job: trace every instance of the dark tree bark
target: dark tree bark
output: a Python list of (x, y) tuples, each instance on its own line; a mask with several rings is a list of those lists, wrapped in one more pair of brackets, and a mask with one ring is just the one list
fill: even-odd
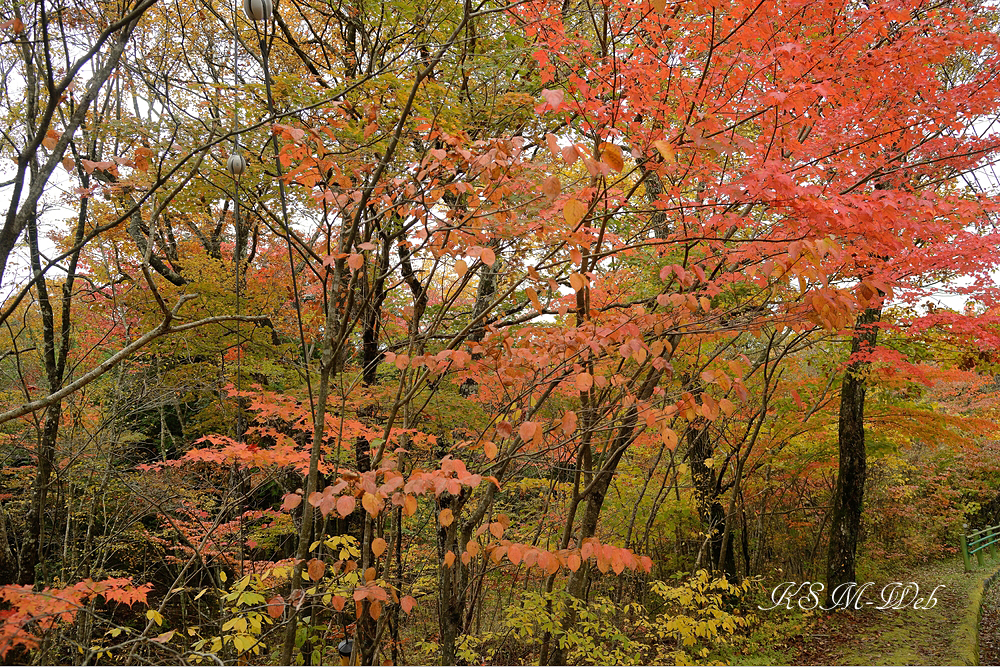
[(705, 465), (705, 460), (714, 457), (714, 449), (707, 423), (699, 427), (693, 427), (688, 430), (688, 438), (692, 476), (696, 492), (697, 510), (703, 526), (709, 535), (708, 545), (709, 552), (704, 560), (709, 563), (709, 569), (721, 569), (730, 581), (736, 581), (737, 576), (734, 549), (732, 547), (732, 531), (725, 531), (727, 512), (720, 499), (721, 491), (721, 476), (717, 475), (715, 467), (711, 468)]
[(379, 347), (382, 319), (382, 306), (387, 293), (385, 289), (385, 282), (389, 260), (390, 244), (396, 237), (385, 233), (380, 246), (371, 283), (366, 277), (362, 284), (364, 291), (361, 305), (363, 325), (362, 344), (362, 381), (365, 386), (371, 386), (377, 382), (377, 368), (383, 357)]
[[(832, 520), (828, 556), (827, 585), (828, 595), (839, 585), (856, 580), (855, 567), (858, 538), (860, 530), (866, 472), (866, 454), (864, 424), (864, 406), (866, 390), (865, 373), (870, 365), (867, 361), (855, 359), (849, 364), (842, 384), (838, 434), (839, 446), (839, 470), (833, 498)], [(857, 319), (852, 340), (852, 356), (875, 346), (878, 326), (882, 307), (866, 309)]]

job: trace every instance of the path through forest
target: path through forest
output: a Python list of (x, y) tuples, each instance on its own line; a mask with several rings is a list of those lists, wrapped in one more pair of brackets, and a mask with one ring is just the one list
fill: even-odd
[[(959, 557), (898, 574), (894, 579), (914, 581), (919, 584), (922, 597), (941, 584), (945, 585), (936, 595), (938, 602), (933, 608), (925, 610), (906, 609), (881, 611), (873, 608), (879, 605), (879, 591), (885, 582), (875, 582), (872, 608), (859, 611), (840, 612), (820, 618), (808, 633), (801, 638), (801, 646), (794, 662), (801, 665), (823, 664), (850, 665), (959, 665), (976, 663), (977, 610), (981, 599), (983, 582), (1000, 567), (993, 563), (966, 574)], [(995, 587), (987, 597), (991, 602), (991, 610), (984, 620), (994, 619), (982, 641), (984, 649), (980, 664), (995, 664), (1000, 646), (1000, 595)]]

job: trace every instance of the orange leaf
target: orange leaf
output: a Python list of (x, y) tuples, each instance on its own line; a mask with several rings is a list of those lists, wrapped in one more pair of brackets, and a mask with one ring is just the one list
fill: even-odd
[(587, 372), (583, 372), (576, 375), (575, 384), (578, 390), (584, 392), (589, 391), (593, 385), (593, 376)]
[(499, 539), (503, 536), (504, 529), (503, 525), (498, 522), (491, 522), (489, 525), (489, 531), (495, 538)]
[(559, 158), (561, 153), (561, 149), (558, 144), (558, 140), (556, 136), (550, 133), (546, 135), (546, 142), (549, 149), (551, 153), (554, 158)]
[(460, 277), (464, 276), (468, 270), (468, 266), (465, 261), (460, 259), (456, 261), (455, 266), (455, 270), (456, 274)]
[(387, 543), (383, 538), (379, 537), (380, 538), (375, 538), (372, 542), (371, 549), (376, 558), (379, 558), (386, 551), (387, 547)]
[(362, 507), (373, 517), (377, 515), (379, 511), (381, 503), (378, 497), (371, 493), (365, 492), (362, 497)]
[(454, 521), (454, 515), (451, 509), (446, 508), (439, 513), (439, 522), (443, 527), (447, 527), (451, 525)]
[(587, 283), (587, 282), (583, 275), (577, 272), (573, 272), (569, 277), (572, 288), (577, 292), (583, 290)]
[(284, 607), (284, 598), (280, 595), (275, 595), (267, 602), (267, 612), (270, 617), (275, 619), (280, 617), (282, 615)]
[(446, 567), (451, 567), (454, 563), (456, 557), (454, 553), (450, 549), (445, 555), (444, 559), (444, 563)]
[(405, 595), (400, 600), (400, 606), (404, 613), (409, 614), (416, 604), (415, 598), (409, 595)]
[(484, 442), (484, 452), (487, 458), (491, 460), (497, 456), (498, 452), (498, 448), (494, 442), (490, 441)]
[(621, 172), (624, 167), (624, 161), (621, 149), (616, 145), (609, 143), (604, 143), (601, 147), (601, 161), (608, 165), (614, 172)]
[(408, 516), (411, 516), (416, 513), (418, 503), (416, 497), (412, 495), (408, 495), (404, 496), (403, 513)]
[(561, 191), (561, 183), (559, 178), (555, 175), (551, 175), (542, 182), (540, 189), (543, 194), (554, 197), (559, 195)]
[(563, 416), (561, 420), (561, 425), (564, 433), (568, 435), (574, 432), (576, 429), (578, 419), (576, 413), (573, 411), (567, 411)]
[(46, 149), (50, 150), (54, 149), (57, 144), (60, 137), (60, 133), (55, 130), (50, 128), (47, 132), (42, 142), (42, 144)]
[(302, 497), (301, 495), (294, 493), (289, 493), (284, 496), (283, 502), (281, 508), (284, 511), (289, 511), (296, 508), (301, 503)]
[(485, 247), (481, 250), (480, 259), (486, 264), (490, 266), (494, 265), (496, 261), (496, 257), (494, 252), (491, 248)]
[(578, 554), (574, 553), (570, 554), (567, 560), (567, 566), (571, 571), (576, 572), (580, 568), (582, 564), (581, 558)]
[(538, 428), (538, 424), (530, 421), (526, 421), (519, 426), (518, 433), (521, 439), (526, 442), (530, 441), (534, 436)]
[(314, 558), (309, 561), (307, 567), (307, 571), (310, 579), (314, 581), (319, 581), (325, 572), (326, 566), (322, 560)]
[(674, 161), (676, 155), (673, 146), (669, 142), (662, 140), (653, 141), (653, 145), (664, 159), (664, 160), (669, 162)]
[(356, 500), (354, 496), (348, 495), (344, 495), (337, 499), (336, 508), (338, 513), (342, 518), (347, 516), (353, 512), (356, 506)]
[(538, 313), (542, 313), (544, 309), (539, 299), (537, 291), (533, 287), (529, 287), (524, 291)]
[(678, 446), (678, 436), (671, 428), (663, 428), (661, 432), (661, 437), (665, 445), (672, 451)]
[(547, 570), (552, 556), (548, 552), (544, 551), (539, 551), (537, 558), (537, 563), (538, 567), (544, 570)]
[(348, 265), (352, 270), (356, 270), (361, 268), (364, 263), (364, 259), (362, 255), (353, 253), (348, 256)]
[(5, 29), (10, 28), (14, 34), (19, 34), (24, 31), (25, 26), (23, 22), (19, 19), (15, 19), (17, 18), (0, 23), (0, 29)]
[(520, 546), (513, 544), (508, 547), (507, 554), (508, 558), (514, 565), (518, 565), (522, 558), (522, 552)]

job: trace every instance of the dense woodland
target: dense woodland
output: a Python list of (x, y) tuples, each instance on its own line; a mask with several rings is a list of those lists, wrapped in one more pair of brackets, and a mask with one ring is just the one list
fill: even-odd
[(984, 0), (278, 0), (43, 0), (0, 1), (0, 207), (0, 657), (9, 664), (330, 664), (350, 636), (355, 664), (599, 664), (744, 662), (796, 631), (794, 614), (757, 611), (774, 583), (792, 579), (839, 583), (890, 576), (906, 565), (954, 556), (960, 530), (1000, 521), (1000, 442), (996, 406), (1000, 335), (1000, 184), (991, 168), (1000, 151), (1000, 8)]

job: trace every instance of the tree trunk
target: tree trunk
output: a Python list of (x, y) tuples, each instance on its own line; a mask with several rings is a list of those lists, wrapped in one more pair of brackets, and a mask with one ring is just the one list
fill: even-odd
[(730, 531), (726, 531), (726, 511), (720, 499), (720, 481), (714, 466), (710, 468), (705, 464), (705, 460), (713, 457), (714, 450), (707, 424), (697, 427), (693, 426), (688, 431), (692, 477), (695, 486), (697, 510), (705, 531), (709, 536), (708, 541), (709, 551), (707, 559), (709, 570), (721, 569), (731, 581), (735, 581), (737, 577), (734, 551), (731, 544), (732, 535)]
[[(848, 366), (842, 385), (838, 435), (839, 445), (839, 470), (834, 494), (828, 559), (827, 588), (828, 595), (839, 585), (856, 580), (855, 563), (861, 520), (866, 472), (866, 457), (864, 423), (864, 405), (866, 389), (865, 373), (870, 362), (855, 359)], [(875, 347), (877, 327), (881, 312), (880, 308), (867, 308), (857, 319), (852, 342), (852, 356)]]
[(363, 282), (365, 293), (361, 303), (363, 324), (362, 345), (362, 381), (365, 386), (374, 385), (377, 381), (377, 368), (383, 357), (379, 349), (382, 315), (382, 306), (386, 295), (385, 284), (386, 267), (389, 263), (388, 255), (391, 238), (386, 234), (381, 246), (377, 262), (374, 268), (372, 283), (369, 290), (367, 276)]

